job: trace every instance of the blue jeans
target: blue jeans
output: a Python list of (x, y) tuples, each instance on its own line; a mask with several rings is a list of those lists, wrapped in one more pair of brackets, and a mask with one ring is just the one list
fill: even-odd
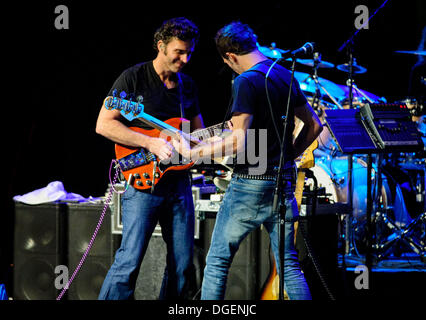
[(158, 183), (153, 194), (149, 192), (142, 192), (131, 187), (122, 195), (122, 220), (123, 228), (121, 246), (116, 252), (115, 259), (105, 279), (99, 295), (99, 299), (115, 300), (130, 299), (134, 298), (134, 292), (138, 273), (150, 239), (155, 227), (159, 221), (161, 227), (162, 235), (167, 247), (167, 262), (159, 299), (184, 298), (193, 272), (194, 210), (190, 179), (187, 173), (168, 172)]
[[(279, 225), (277, 217), (273, 217), (272, 204), (275, 181), (270, 181), (243, 179), (235, 176), (231, 181), (226, 192), (221, 206), (217, 214), (210, 248), (206, 260), (206, 265), (203, 278), (201, 300), (223, 300), (225, 295), (227, 276), (234, 256), (237, 251), (242, 240), (251, 232), (263, 224), (269, 235), (278, 273), (280, 269), (279, 260), (278, 231)], [(285, 189), (286, 197), (285, 204), (286, 208), (285, 221), (284, 280), (284, 287), (290, 299), (295, 300), (311, 300), (311, 295), (303, 274), (300, 268), (298, 259), (294, 244), (294, 222), (298, 217), (297, 204), (293, 194), (293, 189), (291, 181), (287, 180)]]

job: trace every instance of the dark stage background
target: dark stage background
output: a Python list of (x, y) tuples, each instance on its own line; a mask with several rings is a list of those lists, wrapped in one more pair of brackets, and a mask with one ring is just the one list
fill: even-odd
[[(0, 283), (9, 281), (12, 260), (13, 218), (13, 196), (23, 194), (45, 186), (52, 181), (58, 180), (63, 182), (66, 190), (86, 196), (103, 196), (109, 182), (108, 168), (113, 157), (113, 144), (95, 133), (95, 124), (100, 107), (113, 82), (124, 69), (142, 61), (153, 59), (155, 55), (152, 45), (153, 33), (165, 19), (177, 16), (187, 16), (200, 27), (201, 38), (191, 61), (184, 71), (194, 78), (199, 88), (201, 109), (206, 126), (222, 121), (229, 100), (231, 76), (216, 51), (213, 39), (217, 30), (229, 21), (238, 20), (250, 24), (257, 34), (260, 45), (267, 46), (274, 41), (280, 49), (296, 49), (309, 40), (317, 43), (323, 59), (337, 65), (348, 62), (347, 50), (339, 53), (338, 48), (354, 33), (355, 7), (360, 4), (368, 6), (370, 16), (384, 1), (265, 1), (259, 2), (199, 1), (192, 5), (188, 2), (138, 1), (116, 1), (69, 1), (26, 3), (18, 2), (2, 12), (3, 79), (7, 86), (2, 98), (3, 120), (2, 133), (4, 144), (2, 161), (6, 190), (1, 193), (1, 264)], [(396, 54), (394, 50), (416, 50), (426, 19), (426, 3), (422, 0), (412, 1), (390, 0), (370, 22), (368, 30), (362, 30), (355, 40), (354, 55), (359, 64), (367, 68), (368, 72), (355, 77), (358, 87), (392, 101), (406, 98), (410, 68), (416, 63), (416, 56)], [(57, 30), (54, 25), (56, 5), (65, 4), (69, 10), (69, 30)], [(333, 69), (319, 69), (319, 76), (340, 84), (346, 83), (346, 73)], [(297, 71), (309, 71), (298, 65)]]

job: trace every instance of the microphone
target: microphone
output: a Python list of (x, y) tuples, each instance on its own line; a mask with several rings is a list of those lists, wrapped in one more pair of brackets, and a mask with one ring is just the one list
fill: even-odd
[(295, 50), (290, 53), (291, 56), (294, 57), (300, 57), (306, 55), (312, 54), (314, 52), (315, 44), (316, 43), (310, 42), (306, 42), (302, 47)]

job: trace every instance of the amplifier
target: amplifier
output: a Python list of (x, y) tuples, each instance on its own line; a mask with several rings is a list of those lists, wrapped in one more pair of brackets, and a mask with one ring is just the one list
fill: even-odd
[[(122, 224), (121, 196), (121, 193), (114, 192), (109, 205), (110, 205), (112, 214), (111, 218), (112, 220), (111, 226), (111, 230), (112, 234), (122, 234), (123, 225)], [(200, 226), (200, 220), (199, 213), (203, 210), (204, 206), (200, 210), (199, 205), (199, 201), (208, 201), (206, 200), (201, 200), (202, 195), (207, 192), (213, 191), (212, 187), (206, 186), (202, 187), (196, 186), (192, 186), (192, 192), (195, 209), (195, 223), (194, 238), (198, 239), (200, 235), (199, 224)], [(158, 223), (153, 232), (153, 236), (162, 236), (161, 227)], [(114, 185), (114, 189), (120, 192), (124, 191), (124, 184), (119, 183)], [(111, 189), (111, 184), (107, 191), (107, 195)]]

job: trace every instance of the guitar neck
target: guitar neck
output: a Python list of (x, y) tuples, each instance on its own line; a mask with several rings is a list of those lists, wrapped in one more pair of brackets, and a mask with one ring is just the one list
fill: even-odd
[[(162, 131), (168, 135), (175, 137), (177, 133), (180, 133), (181, 131), (171, 126), (166, 123), (155, 118), (147, 114), (142, 114), (144, 115), (138, 119), (146, 124), (151, 126), (161, 131)], [(201, 141), (205, 140), (214, 136), (218, 136), (223, 132), (222, 128), (222, 124), (217, 124), (206, 128), (200, 129), (190, 133), (191, 137), (197, 140)], [(228, 122), (224, 122), (223, 129), (229, 129), (229, 125)], [(198, 143), (191, 139), (190, 143), (192, 147)]]
[[(148, 114), (143, 111), (143, 104), (116, 97), (109, 96), (105, 99), (104, 104), (107, 109), (115, 109), (120, 110), (121, 115), (125, 117), (127, 120), (131, 121), (137, 118), (144, 123), (169, 135), (175, 138), (177, 133), (181, 133), (180, 130)], [(220, 135), (224, 129), (229, 129), (229, 121), (226, 121), (223, 125), (221, 124), (214, 125), (207, 128), (197, 130), (191, 133), (191, 136), (201, 141), (212, 137), (216, 135)]]
[(223, 125), (223, 127), (222, 128), (222, 124), (218, 124), (205, 128), (197, 130), (193, 132), (191, 132), (191, 136), (192, 136), (201, 141), (210, 138), (214, 136), (219, 136), (222, 132), (225, 129), (229, 129), (229, 124), (227, 120)]
[(159, 131), (163, 131), (168, 135), (175, 137), (177, 133), (181, 132), (180, 131), (174, 127), (149, 115), (145, 113), (139, 119), (138, 117), (139, 120), (152, 127), (159, 130)]

